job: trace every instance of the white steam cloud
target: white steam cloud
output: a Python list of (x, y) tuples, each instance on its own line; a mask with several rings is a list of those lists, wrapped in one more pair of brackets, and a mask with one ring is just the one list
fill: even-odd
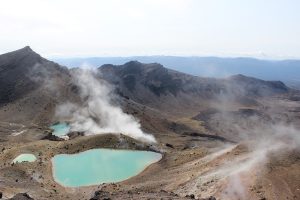
[(135, 139), (150, 143), (155, 142), (155, 138), (152, 135), (146, 134), (141, 130), (141, 125), (134, 117), (123, 112), (120, 107), (112, 104), (112, 88), (106, 81), (96, 78), (97, 72), (91, 69), (79, 69), (73, 73), (73, 77), (74, 81), (79, 88), (80, 97), (82, 101), (82, 104), (66, 103), (57, 107), (57, 116), (71, 119), (70, 120), (71, 131), (76, 131), (83, 132), (87, 135), (109, 133), (117, 134), (121, 133)]

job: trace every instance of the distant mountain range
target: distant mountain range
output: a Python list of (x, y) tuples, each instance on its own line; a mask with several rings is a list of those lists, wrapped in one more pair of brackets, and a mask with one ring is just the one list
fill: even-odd
[(189, 57), (167, 56), (138, 56), (134, 57), (101, 57), (79, 58), (63, 58), (51, 59), (62, 65), (69, 67), (76, 67), (84, 65), (88, 65), (98, 67), (104, 64), (109, 64), (120, 65), (133, 60), (145, 63), (159, 63), (168, 68), (193, 75), (207, 77), (224, 77), (236, 74), (242, 74), (266, 80), (281, 80), (291, 87), (295, 87), (300, 88), (300, 60), (283, 60), (279, 61), (273, 60), (262, 60), (258, 59), (241, 57), (242, 58), (231, 58), (209, 57)]

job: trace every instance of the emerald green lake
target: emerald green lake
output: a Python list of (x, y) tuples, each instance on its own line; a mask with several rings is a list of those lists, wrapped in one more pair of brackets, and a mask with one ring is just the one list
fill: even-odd
[(13, 163), (28, 162), (34, 162), (36, 160), (36, 156), (32, 154), (21, 154), (15, 158), (12, 162)]
[(116, 150), (110, 149), (94, 149), (76, 154), (63, 154), (57, 155), (52, 158), (53, 170), (53, 176), (56, 182), (64, 186), (72, 187), (76, 187), (100, 184), (105, 183), (120, 182), (138, 174), (144, 170), (147, 166), (160, 160), (162, 155), (158, 153), (147, 151)]
[(63, 122), (64, 123), (60, 123), (50, 126), (51, 130), (52, 128), (53, 130), (52, 134), (59, 137), (59, 136), (63, 136), (67, 135), (70, 131), (70, 127), (67, 123)]

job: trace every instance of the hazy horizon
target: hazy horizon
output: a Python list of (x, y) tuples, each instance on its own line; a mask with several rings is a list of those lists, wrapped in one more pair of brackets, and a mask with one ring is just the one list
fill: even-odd
[(293, 60), (297, 61), (300, 60), (300, 56), (298, 59), (297, 57), (293, 58), (294, 57), (288, 58), (290, 57), (284, 58), (278, 57), (274, 58), (268, 57), (245, 55), (231, 55), (233, 56), (227, 55), (229, 56), (223, 55), (225, 56), (219, 55), (162, 55), (156, 54), (158, 55), (152, 54), (154, 55), (107, 55), (109, 56), (101, 55), (96, 55), (86, 56), (82, 55), (72, 56), (73, 55), (67, 56), (44, 56), (48, 59), (51, 60), (57, 60), (62, 59), (60, 60), (69, 59), (84, 59), (103, 58), (131, 58), (150, 57), (165, 57), (184, 58), (211, 58), (230, 59), (249, 59), (265, 61), (271, 61), (269, 62), (276, 61), (286, 61)]

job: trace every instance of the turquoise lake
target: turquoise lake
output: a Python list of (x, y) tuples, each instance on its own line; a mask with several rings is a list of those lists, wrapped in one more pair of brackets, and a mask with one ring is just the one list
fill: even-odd
[(64, 123), (60, 123), (50, 126), (51, 129), (53, 129), (53, 133), (52, 134), (59, 137), (59, 136), (63, 136), (67, 135), (70, 131), (70, 127), (67, 123), (63, 122)]
[(36, 160), (36, 156), (32, 154), (21, 154), (15, 158), (12, 162), (13, 163), (29, 162), (34, 162)]
[(76, 187), (100, 184), (105, 183), (119, 182), (127, 179), (140, 173), (149, 165), (158, 161), (162, 158), (162, 155), (158, 153), (147, 151), (116, 150), (112, 149), (94, 149), (76, 154), (63, 154), (57, 155), (52, 158), (53, 170), (53, 176), (56, 182), (64, 186), (71, 187)]

